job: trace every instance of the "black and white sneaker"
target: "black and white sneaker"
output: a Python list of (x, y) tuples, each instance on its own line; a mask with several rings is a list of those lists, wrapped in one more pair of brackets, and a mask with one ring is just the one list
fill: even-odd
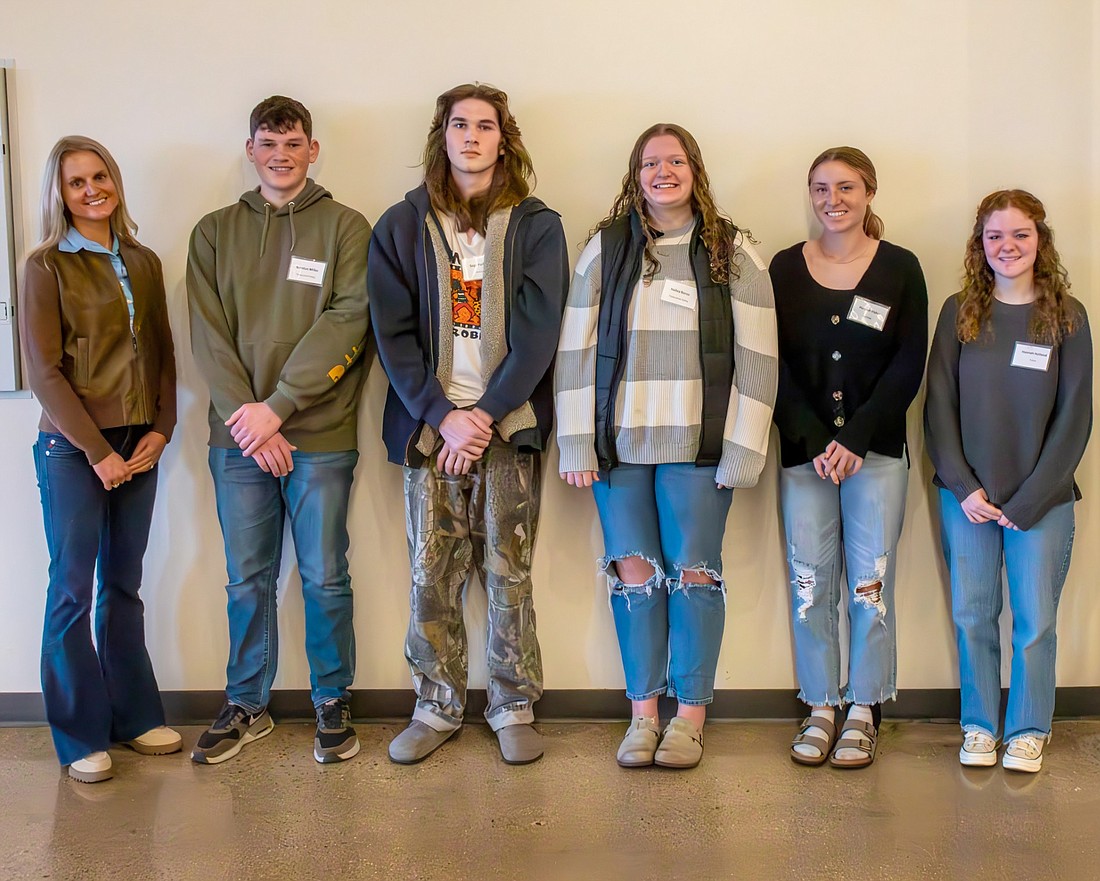
[(316, 709), (318, 723), (315, 736), (314, 753), (315, 760), (320, 763), (330, 763), (347, 760), (355, 756), (361, 748), (355, 730), (350, 724), (351, 715), (348, 703), (345, 699), (332, 699)]
[(191, 758), (194, 762), (204, 764), (216, 764), (234, 757), (245, 745), (269, 734), (274, 727), (274, 723), (266, 709), (256, 714), (252, 714), (234, 703), (227, 701), (216, 720), (199, 738), (191, 753)]

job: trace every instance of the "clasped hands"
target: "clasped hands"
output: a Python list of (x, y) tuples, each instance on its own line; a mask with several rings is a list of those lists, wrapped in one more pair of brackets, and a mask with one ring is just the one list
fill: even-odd
[(987, 494), (983, 488), (979, 488), (970, 494), (961, 504), (962, 509), (965, 515), (970, 522), (977, 525), (988, 522), (996, 522), (999, 526), (1019, 531), (1019, 527), (1007, 518), (1001, 509), (989, 502)]
[(297, 448), (286, 440), (280, 430), (283, 421), (264, 401), (242, 404), (224, 424), (230, 428), (231, 436), (241, 449), (244, 456), (253, 458), (260, 469), (277, 477), (284, 477), (294, 469), (292, 454)]
[(444, 441), (443, 446), (437, 457), (437, 467), (440, 472), (456, 476), (468, 474), (473, 464), (482, 457), (491, 440), (493, 420), (492, 416), (477, 406), (469, 410), (461, 409), (454, 409), (444, 417), (439, 426), (439, 432)]
[(158, 462), (168, 441), (166, 436), (156, 431), (149, 431), (139, 439), (129, 459), (123, 459), (119, 453), (113, 452), (92, 467), (105, 489), (109, 491), (132, 479), (135, 474), (151, 470)]
[(833, 439), (827, 446), (824, 452), (813, 458), (813, 465), (816, 472), (821, 479), (831, 479), (834, 484), (838, 485), (844, 480), (855, 475), (861, 469), (864, 459)]

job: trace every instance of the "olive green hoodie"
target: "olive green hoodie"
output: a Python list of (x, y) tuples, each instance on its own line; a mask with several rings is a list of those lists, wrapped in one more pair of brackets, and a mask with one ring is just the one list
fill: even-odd
[[(286, 439), (305, 453), (356, 449), (357, 407), (366, 370), (361, 356), (368, 327), (366, 265), (371, 228), (361, 214), (334, 201), (327, 190), (308, 179), (301, 194), (277, 210), (255, 190), (244, 193), (238, 202), (207, 215), (196, 225), (189, 246), (187, 282), (192, 348), (199, 370), (210, 386), (210, 446), (236, 448), (225, 422), (243, 403), (264, 401), (284, 420), (281, 431)], [(290, 280), (291, 273), (310, 280)]]

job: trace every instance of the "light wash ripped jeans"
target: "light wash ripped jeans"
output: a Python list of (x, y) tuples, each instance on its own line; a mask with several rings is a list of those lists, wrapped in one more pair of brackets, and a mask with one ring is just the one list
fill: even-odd
[[(715, 484), (716, 468), (683, 463), (649, 465), (623, 463), (610, 471), (603, 471), (592, 487), (604, 535), (605, 556), (599, 563), (609, 580), (610, 601), (624, 668), (628, 699), (640, 701), (666, 693), (686, 705), (706, 705), (713, 700), (714, 680), (725, 620), (725, 588), (721, 578), (721, 550), (726, 520), (732, 499), (732, 490), (719, 490)], [(645, 584), (624, 584), (612, 563), (630, 556), (640, 556), (653, 566), (656, 572)], [(703, 570), (717, 581), (717, 585), (681, 582), (680, 574), (683, 569)]]
[[(818, 476), (812, 463), (780, 469), (780, 501), (783, 514), (790, 579), (796, 668), (800, 686), (799, 699), (811, 706), (872, 705), (896, 698), (896, 634), (894, 608), (896, 550), (904, 515), (908, 473), (906, 460), (868, 452), (860, 471), (837, 485)], [(850, 636), (847, 685), (842, 693), (839, 636), (839, 608), (842, 597), (842, 568), (847, 580), (847, 610)]]

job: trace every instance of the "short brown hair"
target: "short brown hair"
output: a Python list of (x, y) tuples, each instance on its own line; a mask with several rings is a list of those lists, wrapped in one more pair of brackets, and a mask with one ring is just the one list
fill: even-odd
[(302, 129), (308, 139), (312, 139), (312, 121), (310, 112), (303, 104), (291, 98), (279, 95), (275, 95), (261, 101), (251, 112), (249, 124), (249, 137), (254, 138), (259, 128), (263, 127), (273, 132), (284, 133), (294, 128), (297, 123), (301, 123)]

